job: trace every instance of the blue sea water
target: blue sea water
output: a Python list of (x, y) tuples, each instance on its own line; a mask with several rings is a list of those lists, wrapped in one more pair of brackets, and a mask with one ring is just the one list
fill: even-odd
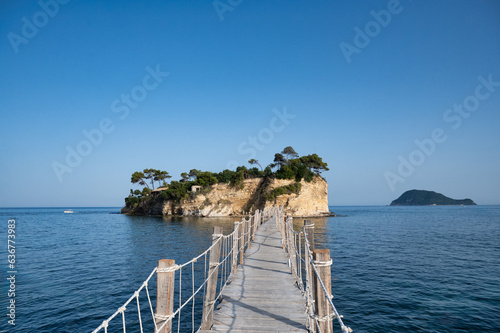
[[(334, 301), (346, 324), (357, 332), (500, 332), (500, 206), (432, 207), (330, 207), (336, 213), (348, 216), (315, 219), (316, 248), (330, 248), (332, 259), (332, 285)], [(0, 332), (91, 332), (128, 299), (147, 277), (159, 259), (168, 258), (182, 264), (200, 253), (210, 245), (212, 225), (222, 225), (226, 234), (230, 232), (235, 219), (228, 218), (220, 219), (133, 217), (109, 213), (118, 212), (120, 208), (74, 208), (75, 214), (63, 214), (63, 208), (0, 209), (0, 270), (0, 308), (5, 313), (0, 316)], [(9, 325), (7, 316), (9, 296), (7, 239), (8, 219), (16, 219), (16, 296), (16, 326)], [(303, 219), (295, 219), (296, 229), (303, 223)]]

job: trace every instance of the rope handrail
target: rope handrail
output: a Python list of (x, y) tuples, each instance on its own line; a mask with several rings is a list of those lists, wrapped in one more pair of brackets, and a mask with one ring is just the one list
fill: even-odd
[(130, 304), (133, 299), (138, 297), (139, 294), (142, 289), (146, 287), (147, 289), (147, 285), (149, 281), (157, 270), (156, 266), (146, 280), (142, 283), (141, 287), (137, 289), (131, 297), (112, 315), (105, 320), (104, 320), (102, 324), (95, 329), (92, 333), (100, 332), (99, 331), (103, 328), (104, 328), (106, 333), (107, 331), (107, 327), (109, 322), (115, 317), (122, 312), (122, 316), (128, 304)]
[[(276, 220), (277, 226), (282, 234), (282, 242), (285, 250), (287, 251), (292, 272), (297, 282), (298, 286), (306, 300), (306, 311), (310, 320), (315, 321), (308, 324), (311, 331), (315, 328), (321, 333), (320, 322), (322, 322), (336, 318), (343, 333), (347, 333), (352, 332), (352, 329), (346, 326), (342, 320), (342, 316), (338, 312), (326, 287), (318, 271), (318, 267), (330, 267), (332, 263), (331, 259), (327, 261), (320, 261), (314, 260), (312, 253), (310, 249), (311, 245), (306, 235), (306, 229), (314, 226), (313, 224), (305, 225), (298, 231), (294, 230), (292, 225), (293, 217), (278, 216)], [(323, 295), (332, 311), (333, 312), (324, 317), (319, 317), (316, 312), (315, 303), (312, 290), (313, 274), (316, 281), (319, 282)], [(303, 275), (303, 270), (305, 270), (305, 278)], [(302, 245), (302, 237), (304, 241)]]
[[(139, 299), (140, 293), (145, 290), (154, 326), (156, 332), (164, 332), (177, 316), (178, 320), (177, 329), (180, 333), (180, 324), (181, 312), (188, 304), (192, 302), (192, 332), (195, 332), (195, 304), (196, 296), (202, 292), (205, 299), (208, 280), (216, 278), (216, 296), (214, 301), (208, 302), (211, 307), (209, 311), (213, 312), (215, 303), (219, 300), (232, 271), (231, 265), (237, 265), (237, 256), (244, 252), (249, 246), (251, 241), (255, 235), (255, 231), (265, 219), (275, 215), (277, 211), (274, 206), (263, 211), (256, 210), (254, 214), (239, 222), (234, 222), (234, 229), (228, 236), (221, 233), (213, 234), (212, 244), (204, 252), (184, 263), (162, 268), (155, 267), (146, 279), (127, 301), (97, 327), (92, 333), (96, 333), (102, 330), (107, 333), (109, 323), (120, 314), (122, 314), (123, 332), (126, 333), (126, 324), (125, 313), (131, 302), (135, 299), (137, 304), (137, 310), (140, 332), (143, 333), (142, 315)], [(155, 313), (148, 288), (150, 281), (155, 274), (166, 273), (173, 276), (175, 292), (178, 294), (177, 307), (171, 314), (163, 315)], [(191, 295), (183, 300), (182, 295), (182, 270), (191, 265)], [(203, 280), (199, 285), (195, 287), (195, 264), (204, 261)], [(210, 253), (217, 248), (221, 249), (219, 257), (216, 264), (207, 264)]]

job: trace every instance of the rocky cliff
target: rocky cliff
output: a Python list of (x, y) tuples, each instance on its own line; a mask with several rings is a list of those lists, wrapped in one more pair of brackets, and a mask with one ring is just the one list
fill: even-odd
[[(315, 177), (312, 182), (301, 181), (301, 189), (299, 194), (291, 194), (278, 196), (274, 202), (266, 202), (265, 207), (271, 206), (273, 205), (284, 206), (285, 212), (289, 215), (298, 217), (321, 216), (325, 216), (330, 215), (328, 204), (328, 184), (322, 177)], [(275, 179), (271, 185), (272, 189), (283, 186), (289, 185), (295, 182), (294, 180), (285, 180)]]
[(323, 178), (316, 176), (310, 183), (302, 180), (299, 193), (283, 194), (270, 201), (265, 198), (272, 190), (284, 186), (294, 184), (295, 180), (287, 180), (264, 178), (247, 179), (243, 181), (243, 188), (232, 187), (228, 184), (221, 183), (213, 185), (208, 193), (197, 193), (193, 199), (184, 200), (180, 203), (176, 203), (170, 200), (152, 202), (140, 205), (128, 211), (121, 211), (132, 215), (176, 215), (210, 217), (223, 216), (237, 216), (273, 205), (284, 206), (285, 212), (290, 215), (303, 217), (324, 216), (329, 215), (328, 202), (328, 184)]

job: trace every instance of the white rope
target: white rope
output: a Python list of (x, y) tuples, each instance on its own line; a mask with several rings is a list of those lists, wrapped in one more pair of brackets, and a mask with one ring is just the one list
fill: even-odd
[(108, 322), (106, 319), (101, 325), (105, 330), (105, 332), (107, 332)]
[(105, 320), (103, 322), (100, 326), (95, 329), (92, 333), (96, 333), (100, 331), (100, 330), (104, 328), (106, 333), (107, 331), (107, 327), (109, 322), (115, 317), (122, 312), (119, 310), (124, 308), (129, 304), (136, 298), (136, 293), (140, 293), (140, 292), (156, 272), (157, 268), (154, 268), (153, 270), (138, 290), (136, 290), (132, 296), (112, 315)]
[(143, 329), (142, 322), (140, 306), (139, 301), (139, 293), (137, 290), (134, 294), (136, 298), (137, 302), (138, 315), (139, 319), (140, 328), (140, 332), (143, 333)]
[[(194, 261), (191, 266), (192, 268), (192, 273), (191, 271), (192, 279), (192, 293), (194, 296), (195, 292), (195, 278)], [(195, 298), (193, 298), (192, 307), (192, 333), (194, 333), (194, 322), (195, 304)]]
[(169, 267), (157, 268), (157, 273), (165, 273), (174, 272), (181, 269), (183, 267), (179, 265), (173, 265)]
[[(179, 272), (179, 303), (177, 304), (181, 304), (182, 302), (182, 269), (180, 269)], [(180, 324), (181, 310), (179, 310), (178, 323), (177, 332), (179, 333), (180, 328)]]
[[(312, 254), (310, 250), (310, 245), (306, 236), (305, 238), (306, 230), (304, 229), (312, 228), (315, 224), (308, 224), (303, 226), (301, 230), (297, 232), (293, 230), (292, 223), (292, 218), (290, 217), (283, 223), (282, 219), (277, 219), (278, 230), (282, 230), (283, 243), (287, 243), (286, 247), (290, 260), (297, 255), (300, 257), (299, 262), (300, 272), (297, 272), (298, 267), (292, 264), (292, 272), (296, 279), (300, 289), (306, 299), (306, 307), (309, 317), (313, 319), (318, 327), (319, 322), (332, 319), (336, 317), (343, 333), (353, 332), (351, 328), (345, 326), (332, 301), (333, 296), (329, 295), (319, 274), (316, 268), (323, 267), (330, 267), (332, 264), (332, 259), (325, 261), (313, 260)], [(333, 311), (333, 313), (328, 316), (319, 318), (315, 313), (312, 298), (311, 286), (312, 272), (316, 276), (323, 291), (324, 295)], [(307, 260), (301, 258), (301, 250), (300, 238), (301, 233), (304, 237), (304, 254), (311, 264), (312, 270), (306, 265), (306, 270), (305, 289), (304, 286), (304, 280), (298, 278), (302, 273), (301, 262), (307, 262)], [(294, 235), (299, 235), (299, 250), (297, 250), (297, 242), (295, 237), (290, 237), (289, 232), (290, 232)], [(309, 329), (311, 326), (309, 323)]]
[(151, 299), (149, 292), (149, 288), (148, 287), (147, 282), (145, 282), (146, 286), (145, 287), (148, 300), (148, 301), (150, 308), (151, 313), (153, 320), (153, 321), (155, 328), (155, 333), (157, 329), (156, 321), (153, 319), (155, 319), (155, 315), (154, 313), (152, 304)]
[(324, 316), (320, 317), (316, 315), (313, 315), (309, 314), (309, 317), (319, 322), (324, 322), (329, 321), (335, 318), (336, 317), (335, 313), (331, 313), (331, 314)]
[(161, 320), (164, 321), (172, 320), (170, 319), (174, 318), (174, 315), (173, 314), (169, 315), (154, 314), (156, 315), (154, 315), (155, 319)]
[(332, 265), (332, 259), (328, 260), (330, 261), (316, 261), (318, 260), (313, 261), (313, 264), (317, 267), (328, 267)]
[[(178, 333), (180, 330), (180, 315), (183, 308), (192, 301), (192, 305), (191, 309), (192, 313), (191, 320), (192, 332), (195, 332), (195, 321), (194, 317), (195, 307), (195, 296), (202, 292), (204, 299), (206, 294), (206, 286), (208, 281), (217, 270), (218, 274), (217, 279), (219, 282), (216, 287), (219, 291), (216, 295), (215, 299), (208, 304), (211, 305), (210, 311), (213, 311), (214, 305), (220, 298), (228, 282), (231, 275), (233, 262), (238, 266), (238, 254), (243, 252), (250, 247), (251, 240), (255, 235), (257, 229), (266, 218), (274, 217), (278, 224), (277, 214), (279, 214), (283, 211), (273, 207), (262, 211), (257, 210), (253, 215), (248, 218), (236, 223), (233, 232), (227, 235), (219, 234), (213, 235), (214, 239), (211, 246), (202, 253), (185, 263), (162, 268), (154, 268), (148, 277), (126, 302), (112, 315), (101, 323), (92, 333), (96, 333), (103, 329), (107, 333), (107, 329), (111, 320), (115, 318), (118, 314), (122, 315), (123, 332), (126, 333), (126, 322), (125, 313), (129, 304), (135, 299), (137, 304), (137, 308), (139, 320), (140, 332), (143, 333), (143, 327), (140, 303), (140, 292), (145, 288), (151, 314), (156, 332), (160, 331), (178, 315), (177, 327)], [(166, 315), (155, 314), (153, 308), (148, 286), (149, 281), (155, 273), (174, 273), (179, 270), (179, 294), (177, 308), (172, 314)], [(182, 303), (182, 268), (191, 264), (191, 296)], [(204, 258), (204, 274), (203, 281), (197, 289), (195, 285), (195, 269), (194, 264), (198, 262), (200, 258)], [(208, 255), (215, 246), (221, 246), (221, 257), (216, 265), (210, 265)], [(157, 321), (163, 321), (159, 328)]]
[(126, 328), (125, 313), (126, 309), (127, 308), (123, 307), (118, 310), (121, 312), (122, 316), (123, 332), (126, 333)]

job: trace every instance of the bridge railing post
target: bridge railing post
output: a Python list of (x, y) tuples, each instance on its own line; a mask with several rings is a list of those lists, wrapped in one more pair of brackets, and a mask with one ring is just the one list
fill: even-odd
[[(317, 315), (319, 319), (319, 327), (321, 332), (333, 332), (333, 317), (330, 316), (333, 312), (327, 299), (332, 297), (331, 290), (331, 272), (330, 267), (332, 263), (330, 257), (330, 249), (316, 249), (313, 254), (314, 263), (318, 272), (319, 276), (315, 275), (315, 295), (316, 293), (315, 302)], [(319, 281), (321, 279), (327, 292), (326, 295)]]
[(212, 239), (212, 247), (210, 251), (208, 277), (205, 296), (203, 310), (202, 319), (201, 330), (210, 330), (213, 320), (213, 313), (214, 307), (217, 288), (218, 272), (220, 257), (222, 241), (221, 237), (223, 232), (222, 227), (214, 226), (213, 230)]
[(314, 223), (310, 220), (304, 220), (304, 226), (305, 230), (304, 231), (308, 241), (310, 247), (311, 252), (314, 251), (315, 247), (314, 227)]
[(250, 240), (253, 241), (254, 239), (256, 225), (255, 222), (255, 214), (251, 216), (250, 217)]
[[(287, 249), (288, 239), (288, 231), (287, 233), (288, 226), (286, 224), (282, 224), (282, 229), (283, 227), (282, 234), (282, 244), (283, 250)], [(282, 221), (279, 221), (279, 223), (282, 223)]]
[(258, 210), (254, 213), (253, 217), (253, 221), (252, 236), (252, 240), (255, 240), (255, 235), (257, 230), (259, 226), (258, 221)]
[(232, 258), (232, 265), (231, 274), (232, 274), (236, 273), (237, 267), (238, 254), (239, 249), (238, 245), (239, 241), (239, 226), (240, 226), (238, 222), (234, 222), (233, 238), (232, 241), (233, 241), (232, 248), (233, 253)]
[[(170, 333), (172, 330), (172, 318), (174, 303), (175, 273), (175, 260), (167, 259), (158, 260), (157, 281), (157, 295), (155, 319), (156, 327), (159, 328), (163, 325), (162, 329), (155, 332), (156, 333)], [(170, 321), (164, 325), (165, 321), (170, 319)]]
[[(314, 225), (311, 220), (304, 220), (304, 238), (307, 239), (307, 243), (304, 241), (306, 247), (309, 243), (309, 247), (310, 253), (313, 253), (315, 249)], [(316, 302), (316, 292), (315, 294), (316, 286), (316, 280), (315, 278), (311, 278), (310, 282), (311, 286), (313, 301)], [(310, 277), (314, 277), (314, 272), (312, 272)], [(309, 268), (312, 270), (312, 267)]]
[[(292, 270), (295, 275), (298, 275), (297, 266), (296, 248), (295, 239), (295, 235), (290, 225), (290, 228), (287, 227), (288, 241), (288, 252), (290, 263), (291, 270)], [(282, 219), (282, 217), (278, 215), (278, 218)]]
[[(304, 252), (305, 262), (304, 264), (306, 277), (305, 286), (305, 290), (307, 297), (307, 305), (306, 303), (308, 313), (316, 312), (316, 306), (314, 301), (315, 291), (313, 287), (313, 278), (314, 274), (310, 258), (309, 253), (306, 248), (307, 245), (305, 243)], [(309, 316), (309, 330), (312, 332), (316, 332), (316, 327), (314, 321)]]
[(250, 244), (251, 238), (251, 218), (249, 217), (248, 221), (246, 223), (246, 239), (245, 237), (246, 245), (247, 250)]
[(243, 264), (244, 252), (244, 245), (245, 247), (244, 238), (244, 232), (245, 228), (244, 219), (241, 220), (239, 227), (239, 233), (238, 231), (239, 237), (239, 251), (240, 261), (240, 265)]

